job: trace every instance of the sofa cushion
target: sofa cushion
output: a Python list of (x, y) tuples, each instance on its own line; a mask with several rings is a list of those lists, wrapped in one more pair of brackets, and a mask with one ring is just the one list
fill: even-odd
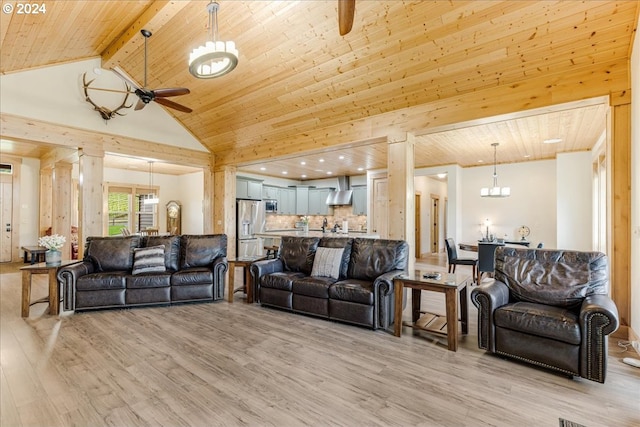
[(494, 313), (494, 321), (496, 326), (522, 332), (530, 335), (534, 335), (553, 339), (574, 345), (580, 345), (581, 341), (581, 333), (577, 315), (569, 310), (562, 308), (539, 304), (523, 302), (511, 303), (497, 309)]
[(170, 282), (172, 286), (199, 285), (211, 285), (213, 282), (213, 273), (210, 268), (202, 267), (197, 268), (183, 269), (172, 274), (171, 277)]
[(182, 235), (180, 244), (181, 248), (181, 254), (180, 269), (199, 267), (210, 267), (215, 259), (219, 257), (226, 257), (227, 253), (227, 236), (222, 233), (217, 235)]
[(134, 248), (134, 260), (132, 272), (133, 275), (144, 273), (163, 272), (166, 270), (165, 263), (165, 245), (160, 245), (158, 246), (153, 246), (141, 248)]
[(371, 281), (358, 280), (354, 279), (347, 279), (342, 281), (337, 282), (330, 286), (329, 291), (329, 297), (332, 299), (342, 300), (362, 304), (373, 305), (374, 301), (373, 289), (373, 285)]
[(516, 300), (551, 305), (559, 307), (576, 307), (580, 305), (586, 296), (594, 294), (608, 294), (608, 271), (606, 255), (598, 252), (589, 252), (554, 250), (527, 249), (498, 247), (496, 251), (496, 258), (495, 278), (508, 286), (512, 295)]
[(180, 255), (180, 236), (176, 235), (172, 236), (147, 236), (144, 246), (146, 247), (164, 245), (165, 268), (169, 271), (177, 271), (179, 267)]
[(334, 248), (318, 247), (315, 254), (311, 276), (317, 276), (328, 277), (338, 279), (344, 251), (344, 248)]
[(100, 272), (115, 271), (131, 271), (133, 264), (133, 249), (140, 246), (140, 236), (119, 236), (117, 237), (88, 237), (87, 240), (85, 254), (85, 260), (92, 262), (96, 270)]
[(379, 276), (387, 272), (395, 270), (405, 270), (407, 267), (409, 246), (406, 241), (395, 240), (356, 238), (353, 243), (348, 272), (348, 277), (355, 279), (369, 281), (375, 280)]
[(319, 243), (320, 239), (316, 237), (308, 237), (282, 236), (279, 257), (283, 262), (285, 270), (295, 272), (301, 272), (306, 275), (310, 275), (312, 269), (314, 256)]
[(275, 272), (260, 277), (260, 286), (264, 288), (269, 288), (281, 290), (292, 291), (292, 281), (295, 279), (305, 277), (304, 273), (294, 272)]
[(329, 287), (337, 280), (329, 277), (312, 277), (306, 276), (304, 277), (293, 279), (291, 289), (295, 295), (304, 295), (313, 297), (326, 299), (329, 298)]
[(77, 291), (98, 290), (125, 289), (125, 278), (129, 272), (121, 271), (119, 272), (107, 272), (93, 273), (81, 276), (77, 279), (75, 287)]
[(348, 268), (354, 239), (346, 237), (324, 237), (320, 240), (319, 247), (336, 248), (344, 248), (343, 256), (340, 267), (339, 278), (341, 280), (346, 278), (348, 273)]
[(170, 283), (171, 273), (167, 272), (154, 272), (152, 273), (146, 273), (134, 275), (126, 276), (126, 281), (125, 279), (127, 289), (150, 288), (165, 287), (169, 287)]

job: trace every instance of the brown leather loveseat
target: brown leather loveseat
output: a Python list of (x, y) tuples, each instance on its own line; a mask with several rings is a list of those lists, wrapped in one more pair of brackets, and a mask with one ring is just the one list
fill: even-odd
[(598, 252), (588, 252), (498, 247), (495, 253), (495, 282), (480, 285), (471, 292), (471, 299), (478, 309), (478, 339), (479, 347), (489, 352), (559, 371), (570, 376), (577, 376), (603, 383), (605, 379), (607, 360), (607, 336), (618, 328), (618, 310), (608, 295), (609, 289), (607, 256)]
[(178, 302), (215, 301), (224, 299), (224, 281), (228, 266), (226, 257), (227, 247), (227, 235), (213, 235), (151, 236), (87, 237), (84, 259), (81, 263), (65, 266), (58, 271), (58, 280), (63, 284), (64, 310), (78, 311), (102, 308), (119, 308), (148, 305), (165, 305)]
[(303, 237), (283, 236), (277, 258), (253, 263), (250, 268), (255, 294), (261, 305), (273, 307), (368, 327), (373, 329), (388, 328), (394, 317), (394, 297), (393, 278), (407, 270), (409, 248), (406, 241), (339, 237)]

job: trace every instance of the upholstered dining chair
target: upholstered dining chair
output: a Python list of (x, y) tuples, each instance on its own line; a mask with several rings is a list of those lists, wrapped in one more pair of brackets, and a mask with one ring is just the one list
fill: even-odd
[(472, 266), (472, 272), (474, 281), (476, 278), (476, 270), (478, 262), (478, 258), (459, 258), (457, 254), (456, 244), (453, 238), (446, 238), (445, 243), (447, 251), (448, 261), (448, 273), (455, 273), (456, 265), (468, 265)]
[(494, 273), (495, 265), (495, 259), (494, 259), (496, 248), (500, 246), (504, 246), (504, 244), (493, 243), (489, 242), (478, 242), (478, 256), (477, 279), (476, 283), (480, 284), (481, 282), (483, 273), (488, 273), (492, 275)]

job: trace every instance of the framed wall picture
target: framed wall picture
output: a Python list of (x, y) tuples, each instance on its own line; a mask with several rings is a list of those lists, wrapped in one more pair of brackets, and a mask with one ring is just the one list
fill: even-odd
[(181, 205), (176, 201), (169, 201), (166, 206), (167, 232), (171, 235), (181, 235)]

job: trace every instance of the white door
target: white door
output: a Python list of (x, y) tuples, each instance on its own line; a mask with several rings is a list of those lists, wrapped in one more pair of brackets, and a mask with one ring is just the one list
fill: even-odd
[(0, 224), (1, 228), (0, 237), (0, 262), (10, 262), (12, 254), (12, 188), (12, 179), (11, 175), (0, 175)]
[(388, 238), (388, 181), (386, 177), (384, 178), (374, 178), (372, 182), (373, 188), (373, 201), (372, 224), (373, 232), (379, 235), (382, 239)]

